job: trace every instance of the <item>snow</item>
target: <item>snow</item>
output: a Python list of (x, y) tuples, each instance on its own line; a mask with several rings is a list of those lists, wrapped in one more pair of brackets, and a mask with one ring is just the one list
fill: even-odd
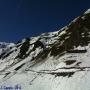
[(73, 23), (77, 21), (79, 17), (79, 16), (72, 21)]
[(85, 16), (80, 17), (84, 20), (85, 20)]
[(59, 30), (60, 32), (64, 30), (64, 31), (68, 29), (68, 27), (66, 26), (64, 27)]
[[(0, 78), (0, 86), (6, 85), (14, 86), (18, 84), (19, 85), (22, 87), (22, 90), (55, 90), (89, 90), (90, 88), (90, 81), (89, 83), (90, 77), (90, 67), (89, 69), (90, 63), (90, 45), (86, 46), (86, 49), (88, 49), (88, 52), (83, 54), (81, 53), (78, 54), (72, 53), (73, 54), (67, 53), (61, 57), (56, 58), (52, 56), (51, 57), (49, 53), (48, 57), (44, 60), (43, 60), (39, 63), (35, 64), (34, 62), (31, 62), (32, 57), (36, 57), (38, 53), (42, 52), (44, 50), (40, 47), (36, 48), (26, 59), (22, 60), (16, 64), (11, 67), (10, 65), (12, 65), (13, 61), (13, 60), (15, 61), (18, 59), (14, 60), (16, 59), (12, 59), (18, 54), (20, 48), (20, 46), (18, 50), (14, 52), (1, 63), (0, 64), (0, 70), (4, 70), (5, 68), (5, 71), (1, 73)], [(75, 72), (71, 77), (65, 76), (56, 76), (50, 73), (68, 73), (70, 72)], [(77, 61), (73, 64), (69, 65), (64, 64), (66, 63), (64, 62), (68, 60), (75, 60)], [(16, 68), (20, 66), (25, 63), (25, 64), (19, 71), (15, 71), (15, 67)], [(82, 50), (85, 49), (85, 47), (80, 46), (74, 49)], [(84, 68), (82, 67), (87, 67), (83, 69), (86, 71), (80, 71), (80, 68), (78, 67)], [(33, 46), (32, 44), (27, 53), (31, 50), (32, 50)], [(5, 77), (5, 74), (8, 72), (12, 73), (10, 74)], [(81, 62), (82, 63), (78, 66), (75, 65), (79, 62)], [(27, 71), (24, 70), (27, 69)], [(43, 39), (42, 41), (44, 41)], [(12, 47), (14, 48), (16, 47)], [(11, 49), (13, 50), (15, 49)], [(68, 69), (69, 68), (71, 69)]]
[[(59, 56), (59, 55), (55, 57), (56, 56), (51, 56), (50, 52), (45, 59), (41, 58), (42, 53), (46, 53), (45, 49), (46, 50), (51, 50), (53, 44), (57, 42), (58, 42), (59, 37), (63, 35), (63, 34), (67, 34), (68, 26), (65, 26), (65, 27), (61, 29), (58, 31), (46, 33), (44, 33), (39, 36), (30, 38), (30, 46), (26, 54), (30, 54), (24, 59), (16, 58), (20, 51), (20, 47), (15, 47), (18, 46), (13, 43), (3, 43), (2, 41), (1, 46), (4, 45), (6, 46), (2, 49), (1, 47), (0, 50), (0, 54), (4, 52), (7, 54), (8, 53), (12, 51), (12, 53), (5, 58), (3, 60), (1, 57), (0, 62), (0, 86), (7, 86), (9, 85), (14, 87), (17, 84), (21, 86), (22, 90), (90, 90), (90, 44), (89, 44), (86, 46), (82, 46), (74, 47), (74, 50), (87, 50), (87, 52), (85, 53), (69, 53), (65, 51), (64, 54), (65, 55)], [(37, 40), (41, 41), (45, 48), (40, 47), (36, 47), (34, 50), (34, 44)], [(76, 62), (72, 63), (67, 64), (66, 61), (74, 61)], [(21, 43), (20, 42), (21, 46), (25, 41), (27, 39), (23, 39)], [(66, 39), (70, 38), (70, 34), (72, 33), (68, 33), (68, 36), (64, 39)], [(85, 14), (90, 13), (90, 8), (89, 10), (85, 12)], [(72, 21), (72, 22), (76, 22), (78, 18), (77, 18)], [(60, 44), (62, 45), (64, 41), (63, 39)], [(21, 68), (17, 70), (15, 69), (19, 67)], [(85, 30), (88, 30), (86, 29), (88, 28), (84, 27)], [(82, 33), (82, 37), (84, 34), (85, 33)], [(38, 57), (39, 54), (39, 59)], [(13, 48), (10, 48), (11, 47)], [(23, 67), (20, 67), (21, 66)]]
[[(90, 82), (89, 84), (90, 78), (87, 78), (90, 76), (90, 72), (86, 72), (88, 71), (84, 72), (83, 71), (81, 72), (75, 73), (72, 78), (64, 77), (56, 77), (52, 75), (48, 74), (39, 74), (32, 72), (20, 74), (17, 74), (12, 77), (5, 82), (0, 85), (7, 85), (8, 81), (10, 86), (11, 85), (13, 86), (17, 84), (21, 85), (22, 89), (25, 90), (89, 90), (90, 88)], [(19, 79), (16, 79), (17, 78)]]
[(16, 45), (13, 43), (11, 43), (7, 46), (10, 47), (14, 47)]
[(32, 44), (36, 42), (40, 37), (41, 36), (36, 36), (38, 37), (31, 37), (30, 44)]
[[(39, 63), (35, 63), (35, 61), (31, 61), (32, 59), (32, 57), (36, 57), (40, 52), (43, 52), (43, 49), (41, 47), (37, 47), (34, 52), (33, 50), (28, 57), (24, 59), (19, 62), (18, 59), (14, 59), (18, 54), (19, 50), (20, 52), (20, 46), (17, 51), (15, 51), (6, 58), (4, 59), (2, 63), (0, 61), (0, 70), (2, 71), (0, 77), (0, 86), (7, 85), (13, 86), (17, 85), (17, 84), (21, 86), (22, 90), (89, 90), (90, 88), (90, 70), (89, 65), (90, 67), (90, 45), (89, 45), (85, 47), (79, 46), (76, 48), (75, 49), (81, 50), (86, 49), (88, 50), (87, 53), (77, 53), (79, 54), (71, 53), (64, 53), (66, 54), (60, 57), (58, 56), (59, 57), (50, 56), (50, 53), (48, 56), (45, 60), (41, 60)], [(56, 76), (57, 73), (73, 73), (73, 74), (70, 78), (67, 74), (67, 76)], [(67, 61), (68, 60), (76, 60), (76, 62), (70, 65), (66, 65), (65, 61)], [(23, 64), (25, 63), (25, 65), (17, 71), (15, 69)], [(33, 49), (34, 45), (32, 44), (27, 52), (27, 53), (31, 50)], [(41, 41), (45, 43), (46, 43), (45, 38), (42, 38)], [(17, 62), (19, 63), (14, 64), (16, 65), (11, 66), (13, 62)], [(82, 70), (84, 71), (80, 71), (82, 67), (86, 67)], [(7, 71), (8, 72), (10, 72), (10, 74), (6, 76)], [(38, 39), (34, 38), (33, 39), (31, 42), (36, 40)], [(79, 66), (77, 66), (77, 62), (78, 63), (81, 62)], [(62, 31), (62, 35), (63, 34), (67, 32)], [(48, 37), (52, 37), (53, 36), (52, 34), (48, 34), (51, 35)], [(13, 47), (12, 50), (14, 50), (17, 48)], [(50, 39), (48, 39), (48, 42), (51, 42)], [(55, 75), (51, 73), (56, 73)], [(54, 37), (53, 38), (53, 40), (55, 40)], [(52, 42), (53, 44), (54, 42), (54, 41)]]
[(87, 14), (90, 13), (90, 9), (89, 9), (83, 14)]
[(78, 47), (74, 49), (75, 51), (75, 49), (78, 50), (85, 50), (86, 48), (86, 46), (82, 47), (83, 46), (78, 46)]
[(68, 36), (64, 39), (66, 40), (71, 37), (69, 36)]

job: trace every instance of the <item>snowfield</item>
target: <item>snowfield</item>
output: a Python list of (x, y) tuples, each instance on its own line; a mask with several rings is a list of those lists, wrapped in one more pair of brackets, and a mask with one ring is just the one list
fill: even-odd
[[(71, 23), (58, 31), (46, 33), (41, 34), (41, 35), (36, 37), (26, 38), (16, 44), (10, 43), (4, 43), (0, 42), (0, 90), (17, 90), (15, 89), (11, 89), (8, 87), (11, 86), (15, 87), (13, 86), (19, 85), (19, 86), (18, 90), (90, 90), (90, 9), (89, 9), (81, 16), (80, 16), (72, 21)], [(4, 89), (5, 87), (9, 88), (10, 89)]]

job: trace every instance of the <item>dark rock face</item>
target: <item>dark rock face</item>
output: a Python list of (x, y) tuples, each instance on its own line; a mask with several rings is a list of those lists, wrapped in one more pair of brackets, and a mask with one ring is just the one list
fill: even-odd
[(72, 77), (72, 74), (73, 76), (75, 72), (60, 72), (56, 73), (51, 73), (51, 74), (56, 76), (54, 77), (60, 77), (60, 76), (64, 77), (68, 76), (68, 78)]
[(42, 42), (38, 40), (38, 42), (37, 40), (34, 44), (34, 48), (36, 48), (40, 46), (42, 47), (40, 48), (44, 48), (44, 46)]
[(18, 56), (16, 57), (23, 59), (27, 56), (26, 53), (28, 50), (30, 45), (29, 41), (30, 43), (30, 39), (26, 39), (26, 40), (22, 45), (20, 48), (20, 52)]
[[(55, 44), (52, 48), (51, 51), (51, 55), (57, 56), (59, 54), (63, 53), (64, 51), (68, 51), (72, 49), (73, 51), (74, 45), (76, 47), (80, 45), (81, 46), (87, 46), (88, 44), (89, 42), (90, 44), (90, 13), (88, 14), (83, 15), (78, 18), (77, 19), (76, 21), (71, 23), (71, 24), (66, 27), (69, 29), (67, 29), (65, 34), (62, 34), (59, 38), (58, 42), (56, 43)], [(85, 19), (82, 18), (83, 16), (84, 18)]]
[(69, 60), (65, 61), (66, 65), (70, 65), (76, 62), (76, 60)]

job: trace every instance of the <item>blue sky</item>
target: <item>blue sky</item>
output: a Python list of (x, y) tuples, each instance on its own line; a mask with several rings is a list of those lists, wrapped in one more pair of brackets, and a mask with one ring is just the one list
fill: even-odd
[(57, 30), (61, 28), (66, 25), (76, 17), (79, 15), (80, 15), (86, 10), (89, 8), (90, 8), (90, 0), (0, 0), (0, 41), (11, 42), (17, 42), (17, 41), (22, 39), (26, 37), (30, 37), (38, 35), (44, 32), (56, 31)]

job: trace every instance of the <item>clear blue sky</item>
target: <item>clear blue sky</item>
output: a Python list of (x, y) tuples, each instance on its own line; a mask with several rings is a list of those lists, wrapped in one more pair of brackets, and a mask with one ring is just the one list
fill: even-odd
[(57, 30), (66, 25), (72, 20), (79, 15), (81, 15), (86, 9), (90, 8), (90, 0), (0, 0), (0, 41), (13, 42), (15, 42), (24, 38), (25, 37), (29, 37), (33, 36), (38, 35), (44, 32), (48, 32)]

